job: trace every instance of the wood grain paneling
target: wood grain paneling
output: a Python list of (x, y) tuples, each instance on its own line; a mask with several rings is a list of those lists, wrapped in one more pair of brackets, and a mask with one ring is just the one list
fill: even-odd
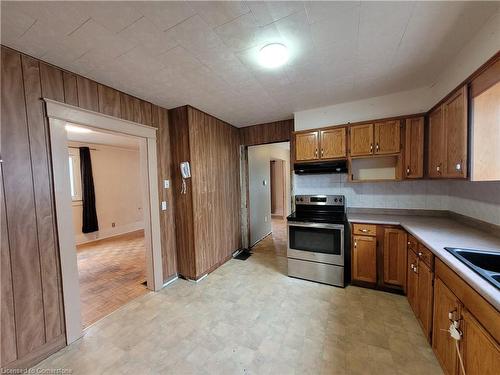
[(18, 357), (22, 358), (45, 343), (44, 317), (39, 255), (31, 163), (30, 155), (22, 72), (21, 54), (2, 48), (1, 112), (2, 122), (2, 138), (3, 178), (11, 262), (13, 285), (16, 328), (17, 351)]
[(280, 142), (290, 141), (292, 137), (292, 133), (294, 129), (294, 119), (286, 120), (261, 124), (239, 128), (241, 144), (246, 146)]
[(112, 116), (116, 117), (120, 117), (120, 92), (116, 90), (104, 85), (98, 84), (98, 94), (99, 112)]
[(187, 106), (176, 108), (168, 111), (172, 152), (172, 188), (174, 192), (175, 206), (174, 210), (178, 267), (178, 271), (182, 276), (194, 279), (196, 276), (194, 239), (192, 194), (191, 179), (186, 179), (186, 185), (187, 189), (186, 194), (181, 194), (181, 185), (182, 181), (179, 170), (179, 164), (183, 161), (190, 161), (190, 149), (188, 129), (188, 121)]
[(46, 98), (62, 102), (64, 102), (64, 87), (62, 71), (54, 66), (47, 64), (43, 62), (40, 62), (40, 75), (42, 90), (42, 94), (44, 98)]
[(151, 125), (152, 123), (152, 108), (151, 103), (141, 100), (139, 100), (139, 104), (138, 115), (136, 122), (146, 125)]
[(81, 76), (77, 76), (77, 82), (78, 104), (79, 107), (97, 112), (99, 109), (98, 94), (98, 90), (97, 83)]
[[(162, 241), (161, 240), (162, 250), (163, 280), (166, 281), (177, 274), (177, 261), (175, 237), (174, 204), (172, 178), (172, 166), (168, 114), (167, 110), (156, 106), (152, 106), (152, 123), (158, 130), (157, 134), (159, 195), (160, 201), (167, 201), (167, 211), (160, 211), (160, 221)], [(169, 180), (171, 184), (169, 188), (165, 190), (163, 180)]]
[(0, 186), (0, 210), (1, 239), (0, 268), (1, 286), (0, 297), (1, 301), (0, 308), (1, 323), (0, 352), (0, 367), (17, 359), (16, 334), (14, 308), (14, 302), (10, 255), (5, 202), (3, 188), (3, 170), (0, 163), (0, 171), (2, 178)]
[[(133, 103), (138, 102), (138, 99), (124, 93), (120, 93), (120, 101), (121, 111), (120, 109), (121, 118), (130, 121), (135, 121), (136, 117), (135, 113), (134, 112), (136, 106)], [(154, 127), (158, 124), (153, 124)]]
[(77, 81), (77, 77), (75, 74), (67, 72), (63, 72), (64, 90), (64, 97), (65, 103), (75, 106), (78, 106), (78, 96)]
[(500, 54), (498, 54), (495, 61), (486, 69), (471, 82), (470, 89), (471, 98), (475, 98), (475, 97), (480, 95), (487, 90), (499, 82), (500, 82)]
[(62, 322), (62, 305), (60, 296), (61, 292), (59, 269), (59, 262), (55, 229), (55, 214), (52, 193), (50, 157), (48, 149), (48, 133), (41, 95), (38, 60), (23, 55), (22, 59), (27, 120), (29, 132), (29, 142), (32, 165), (35, 203), (39, 253), (40, 255), (44, 310), (46, 335), (46, 339), (50, 340), (63, 333)]
[(188, 181), (188, 190), (186, 194), (180, 194), (181, 180), (174, 166), (174, 182), (176, 201), (175, 210), (179, 273), (185, 277), (197, 279), (227, 260), (240, 245), (240, 216), (239, 206), (240, 202), (239, 173), (239, 131), (230, 125), (192, 107), (182, 107), (169, 111), (173, 160), (173, 165), (178, 166), (181, 161), (190, 161), (192, 177)]

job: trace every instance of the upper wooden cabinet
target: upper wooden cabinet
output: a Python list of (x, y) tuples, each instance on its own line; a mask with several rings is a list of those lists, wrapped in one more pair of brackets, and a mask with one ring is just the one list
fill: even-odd
[(422, 178), (424, 173), (423, 169), (424, 151), (424, 117), (417, 117), (413, 118), (405, 119), (405, 138), (404, 157), (405, 163), (404, 167), (405, 169), (404, 178)]
[(305, 161), (310, 160), (314, 160), (318, 159), (319, 139), (319, 131), (314, 131), (312, 132), (295, 134), (295, 138), (296, 160)]
[(429, 115), (428, 165), (428, 171), (429, 177), (438, 178), (467, 178), (467, 144), (468, 140), (467, 133), (467, 88), (464, 86), (455, 92), (442, 104), (433, 110)]
[(350, 126), (349, 130), (350, 150), (350, 156), (368, 156), (373, 154), (373, 148), (374, 139), (373, 128), (373, 124), (364, 124), (358, 125)]
[(345, 158), (346, 156), (346, 128), (344, 127), (337, 128), (320, 131), (320, 145), (321, 147), (320, 158), (324, 159)]
[(374, 151), (375, 154), (389, 154), (398, 153), (400, 150), (400, 120), (393, 120), (377, 123), (375, 123), (374, 128), (374, 138), (375, 142)]
[(451, 178), (465, 178), (467, 175), (467, 91), (466, 86), (464, 86), (456, 92), (443, 104), (445, 131), (445, 153), (446, 161), (445, 176)]
[(346, 127), (337, 127), (295, 134), (295, 156), (296, 161), (306, 161), (326, 159), (337, 159), (346, 157)]
[(384, 240), (383, 251), (384, 267), (383, 278), (384, 284), (388, 284), (398, 286), (406, 290), (406, 279), (407, 257), (407, 235), (404, 230), (393, 228), (384, 228)]
[(433, 110), (429, 115), (428, 159), (428, 171), (429, 177), (442, 177), (444, 168), (443, 166), (444, 162), (444, 136), (445, 138), (444, 127), (443, 110), (441, 106)]

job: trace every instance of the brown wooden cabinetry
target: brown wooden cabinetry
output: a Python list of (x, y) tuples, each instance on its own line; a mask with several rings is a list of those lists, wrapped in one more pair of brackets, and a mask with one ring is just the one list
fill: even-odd
[(349, 131), (350, 136), (349, 140), (350, 144), (350, 156), (369, 156), (373, 154), (374, 147), (374, 143), (373, 124), (363, 124), (361, 125), (356, 125), (350, 126)]
[(346, 127), (336, 127), (334, 128), (329, 128), (307, 132), (295, 133), (295, 161), (309, 161), (331, 159), (337, 159), (346, 158)]
[(442, 104), (433, 110), (429, 115), (428, 163), (428, 171), (429, 177), (438, 178), (466, 178), (467, 176), (467, 92), (466, 85), (455, 92)]
[(415, 314), (418, 316), (418, 273), (414, 271), (417, 266), (418, 260), (415, 252), (408, 250), (407, 263), (407, 298), (409, 303)]
[(374, 150), (374, 154), (389, 154), (398, 153), (400, 150), (400, 120), (393, 120), (377, 123), (375, 123), (374, 128), (374, 139), (375, 143)]
[(418, 178), (422, 178), (424, 173), (423, 169), (424, 159), (424, 117), (416, 117), (414, 118), (405, 119), (405, 137), (404, 158), (405, 162), (404, 166), (405, 170), (404, 176), (409, 179)]
[(354, 236), (353, 239), (352, 266), (352, 279), (355, 280), (368, 283), (377, 283), (377, 269), (376, 238), (369, 236)]
[(336, 128), (325, 130), (320, 131), (320, 149), (321, 147), (320, 156), (321, 159), (325, 159), (346, 158), (346, 127), (340, 127)]
[(467, 175), (467, 90), (465, 86), (458, 90), (443, 104), (445, 131), (445, 155), (446, 161), (445, 176), (451, 178), (465, 178)]
[(500, 346), (496, 341), (481, 325), (470, 312), (464, 309), (463, 315), (463, 334), (462, 351), (465, 373), (469, 375), (493, 375), (498, 373), (500, 366)]
[(296, 161), (303, 161), (314, 160), (318, 159), (319, 143), (319, 131), (313, 131), (306, 133), (300, 133), (295, 135), (295, 139)]
[(444, 371), (448, 374), (457, 374), (458, 366), (457, 357), (457, 353), (455, 345), (455, 340), (451, 338), (447, 331), (450, 325), (450, 316), (454, 319), (459, 319), (462, 307), (462, 305), (458, 299), (440, 279), (436, 277), (434, 289), (434, 306), (433, 329), (432, 347)]
[(384, 264), (383, 280), (384, 284), (388, 284), (398, 286), (404, 288), (405, 290), (406, 286), (407, 249), (406, 251), (407, 236), (404, 230), (393, 228), (384, 228), (383, 260), (384, 258), (383, 266)]

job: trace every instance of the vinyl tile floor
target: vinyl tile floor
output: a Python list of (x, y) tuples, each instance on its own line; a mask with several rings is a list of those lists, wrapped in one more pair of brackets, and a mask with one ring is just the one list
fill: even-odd
[(142, 230), (128, 234), (78, 246), (77, 256), (80, 287), (80, 296), (82, 311), (82, 325), (87, 327), (139, 296), (148, 293), (148, 289), (143, 283), (146, 279), (146, 268), (144, 234)]
[(283, 222), (272, 223), (274, 232), (254, 248), (254, 253), (247, 261), (230, 260), (199, 283), (178, 280), (157, 293), (149, 293), (134, 300), (89, 328), (84, 337), (39, 364), (38, 368), (69, 368), (76, 374), (419, 374), (442, 374), (439, 365), (405, 297), (351, 286), (343, 289), (286, 277), (286, 228)]

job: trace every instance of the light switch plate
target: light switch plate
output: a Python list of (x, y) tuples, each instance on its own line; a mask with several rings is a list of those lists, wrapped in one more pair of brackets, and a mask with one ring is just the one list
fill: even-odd
[(166, 179), (165, 181), (164, 179), (164, 188), (167, 189), (170, 187), (170, 181)]
[(162, 201), (161, 204), (161, 208), (163, 211), (167, 210), (167, 203), (166, 201)]

